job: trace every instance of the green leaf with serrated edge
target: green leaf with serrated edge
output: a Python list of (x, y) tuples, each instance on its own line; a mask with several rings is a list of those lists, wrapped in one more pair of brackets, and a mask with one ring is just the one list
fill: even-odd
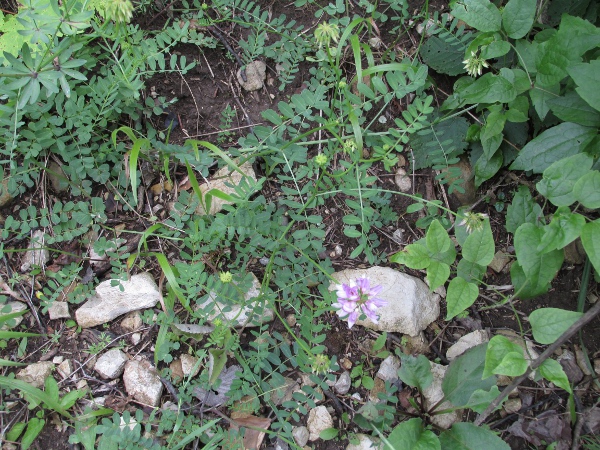
[(541, 173), (549, 167), (553, 163), (567, 157), (581, 153), (590, 141), (594, 138), (597, 133), (595, 129), (572, 123), (565, 122), (549, 129), (543, 132), (521, 149), (517, 158), (510, 167), (511, 170), (530, 170), (536, 173)]
[(432, 260), (427, 268), (427, 278), (429, 285), (430, 290), (432, 291), (443, 285), (448, 279), (450, 275), (450, 265), (434, 260)]
[(551, 250), (564, 248), (570, 243), (579, 237), (586, 222), (585, 217), (579, 214), (572, 213), (568, 207), (560, 207), (554, 214), (550, 224), (544, 227), (544, 234), (538, 247), (537, 251), (541, 253)]
[(558, 361), (551, 359), (546, 359), (539, 367), (539, 372), (542, 377), (568, 392), (572, 394), (572, 389), (567, 376), (561, 365)]
[(555, 97), (547, 101), (547, 103), (554, 115), (563, 121), (576, 123), (584, 126), (595, 127), (600, 127), (600, 112), (591, 107), (587, 102), (583, 100), (577, 92), (571, 91), (560, 97)]
[(541, 252), (537, 250), (541, 243), (544, 233), (543, 228), (527, 223), (520, 226), (515, 233), (514, 242), (515, 250), (517, 258), (526, 276), (530, 281), (532, 286), (544, 286), (549, 284), (556, 275), (562, 265), (564, 258), (564, 252), (561, 250), (556, 250)]
[(583, 313), (555, 308), (542, 308), (536, 310), (529, 315), (529, 322), (531, 323), (533, 336), (536, 341), (542, 344), (550, 344), (554, 342), (574, 323), (583, 315)]
[(537, 190), (556, 206), (569, 206), (576, 201), (573, 191), (573, 187), (578, 180), (590, 170), (593, 164), (593, 159), (588, 155), (584, 153), (580, 153), (560, 160), (552, 164), (544, 171), (542, 180), (536, 184)]
[(510, 450), (510, 446), (493, 432), (487, 428), (479, 426), (466, 422), (460, 422), (453, 424), (451, 429), (440, 434), (439, 439), (443, 449), (448, 450)]
[(387, 438), (383, 438), (384, 444), (384, 450), (441, 450), (440, 442), (437, 437), (432, 431), (425, 429), (420, 418), (412, 418), (397, 425), (392, 431)]
[(495, 249), (494, 240), (489, 220), (487, 217), (483, 222), (481, 229), (474, 229), (466, 239), (462, 248), (462, 255), (464, 259), (478, 264), (482, 266), (486, 266), (490, 264), (494, 257)]
[(507, 208), (506, 228), (509, 233), (515, 233), (518, 227), (524, 223), (529, 223), (538, 224), (538, 218), (542, 217), (542, 210), (539, 204), (535, 203), (528, 188), (525, 186), (520, 186), (514, 196), (511, 204)]
[(517, 92), (513, 83), (502, 76), (488, 72), (479, 78), (459, 93), (460, 98), (464, 100), (466, 104), (483, 103), (508, 103), (516, 98)]
[(587, 223), (582, 230), (581, 238), (583, 246), (590, 260), (596, 271), (600, 273), (600, 221), (596, 220), (596, 221)]
[(427, 249), (433, 254), (446, 252), (450, 247), (452, 243), (447, 232), (438, 220), (434, 220), (430, 225), (427, 231), (426, 236), (426, 241)]
[(431, 259), (428, 250), (424, 245), (418, 244), (411, 244), (406, 246), (404, 250), (395, 254), (390, 257), (390, 261), (400, 264), (403, 264), (412, 269), (424, 269), (428, 267), (431, 262)]
[[(520, 375), (526, 371), (527, 363), (524, 357), (524, 352), (523, 348), (506, 337), (501, 335), (497, 335), (492, 338), (488, 344), (486, 352), (486, 357), (484, 369), (482, 376), (486, 378), (495, 374), (503, 375), (516, 376)], [(502, 370), (496, 370), (500, 367)], [(523, 369), (523, 362), (525, 366)]]
[(447, 304), (447, 313), (445, 321), (451, 319), (469, 307), (473, 304), (479, 295), (479, 291), (477, 285), (470, 283), (459, 277), (455, 277), (448, 285), (446, 298)]
[(513, 39), (519, 39), (523, 37), (528, 33), (532, 26), (534, 21), (537, 4), (536, 0), (510, 0), (505, 6), (502, 12), (502, 25), (508, 36)]
[(479, 284), (483, 279), (483, 277), (486, 272), (486, 267), (480, 265), (467, 260), (463, 258), (458, 263), (456, 269), (456, 276), (464, 279), (470, 283)]
[(452, 9), (451, 14), (471, 27), (483, 32), (493, 32), (500, 31), (502, 19), (500, 12), (496, 6), (488, 0), (458, 0), (451, 3)]
[(540, 87), (535, 86), (528, 92), (533, 106), (540, 120), (544, 120), (547, 114), (550, 110), (550, 101), (556, 99), (560, 93), (560, 83), (553, 84), (555, 85)]
[(41, 432), (45, 425), (45, 421), (38, 418), (34, 417), (30, 418), (27, 424), (27, 428), (21, 440), (21, 446), (20, 446), (22, 450), (27, 450), (38, 436)]
[(447, 369), (442, 382), (442, 390), (446, 399), (452, 403), (455, 407), (462, 407), (468, 404), (469, 400), (476, 390), (480, 390), (489, 391), (492, 387), (496, 385), (496, 377), (492, 376), (486, 378), (482, 378), (485, 362), (487, 343), (484, 343), (469, 349), (451, 362)]
[(591, 209), (596, 209), (600, 208), (600, 172), (595, 170), (589, 172), (581, 177), (575, 184), (573, 188), (573, 194), (578, 202), (580, 202), (585, 207)]
[(401, 366), (398, 372), (399, 378), (406, 384), (412, 387), (416, 387), (421, 391), (430, 386), (433, 380), (433, 376), (431, 372), (431, 366), (429, 361), (423, 354), (416, 357), (410, 355), (401, 355)]
[[(476, 412), (481, 414), (500, 393), (498, 387), (494, 385), (487, 391), (479, 389), (475, 391), (471, 397), (466, 405), (464, 405), (464, 408), (469, 408)], [(497, 408), (498, 410), (505, 399), (504, 398)]]

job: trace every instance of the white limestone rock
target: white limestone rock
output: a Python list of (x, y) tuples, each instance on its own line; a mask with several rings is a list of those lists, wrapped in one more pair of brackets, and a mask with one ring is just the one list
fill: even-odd
[(349, 390), (351, 386), (351, 380), (350, 373), (345, 370), (340, 375), (336, 381), (333, 387), (336, 392), (341, 395), (346, 394)]
[[(429, 387), (423, 391), (425, 408), (428, 409), (437, 404), (444, 396), (442, 389), (442, 382), (448, 366), (444, 366), (431, 362), (430, 361), (433, 377), (433, 381)], [(462, 417), (462, 410), (458, 410), (449, 413), (431, 416), (431, 419), (434, 424), (444, 429), (448, 429), (455, 423), (461, 421)], [(442, 410), (452, 408), (453, 406), (450, 402), (445, 401), (436, 407), (437, 410)]]
[(256, 60), (258, 61), (253, 61), (246, 65), (245, 69), (246, 81), (242, 78), (242, 69), (238, 69), (237, 76), (238, 81), (243, 88), (247, 91), (255, 91), (261, 89), (264, 85), (264, 81), (266, 77), (266, 64), (262, 61)]
[(126, 354), (120, 350), (115, 348), (108, 351), (99, 357), (93, 369), (104, 379), (115, 379), (119, 377), (123, 374), (125, 363), (129, 360)]
[(33, 266), (43, 267), (49, 259), (49, 252), (45, 247), (45, 233), (41, 230), (36, 230), (33, 234), (28, 246), (29, 250), (25, 254), (22, 261), (21, 272), (26, 272)]
[(125, 365), (123, 379), (127, 393), (135, 398), (140, 403), (154, 407), (158, 406), (163, 389), (163, 385), (156, 370), (149, 362), (145, 361), (130, 360)]
[(309, 440), (314, 441), (318, 439), (321, 432), (326, 429), (333, 427), (333, 420), (330, 414), (325, 406), (318, 406), (310, 410), (307, 421), (307, 426), (309, 433)]
[(477, 330), (463, 336), (447, 350), (446, 356), (449, 361), (451, 361), (462, 354), (469, 349), (486, 342), (489, 342), (489, 336), (487, 331), (483, 330)]
[(383, 443), (376, 443), (372, 440), (373, 438), (364, 434), (359, 433), (354, 436), (358, 440), (358, 444), (349, 443), (345, 450), (379, 450), (383, 449)]
[[(0, 306), (0, 317), (10, 314), (21, 312), (27, 309), (27, 305), (24, 303), (16, 301), (11, 301), (4, 304)], [(0, 330), (5, 330), (13, 328), (19, 325), (23, 320), (23, 315), (15, 317), (5, 322), (0, 326)]]
[[(387, 305), (377, 310), (379, 321), (375, 325), (368, 317), (364, 320), (359, 319), (356, 324), (378, 331), (396, 332), (415, 337), (439, 316), (439, 295), (431, 293), (425, 283), (419, 279), (390, 268), (375, 266), (368, 269), (347, 269), (331, 275), (339, 283), (347, 283), (360, 277), (364, 276), (368, 277), (372, 286), (379, 285), (384, 287), (379, 297), (387, 301)], [(335, 290), (336, 283), (332, 283), (328, 290)]]
[(56, 320), (64, 318), (71, 318), (68, 306), (68, 302), (64, 301), (54, 301), (48, 309), (49, 318), (52, 320)]
[(400, 359), (393, 355), (391, 355), (383, 360), (377, 373), (375, 376), (385, 381), (393, 382), (399, 379), (397, 371), (400, 367)]
[(152, 276), (148, 273), (133, 275), (129, 281), (120, 281), (123, 287), (123, 291), (117, 286), (111, 286), (111, 280), (107, 280), (99, 284), (95, 289), (96, 293), (82, 306), (77, 310), (75, 314), (77, 322), (82, 328), (87, 328), (106, 323), (124, 314), (134, 311), (153, 307), (160, 300), (160, 294), (157, 286)]
[(120, 324), (121, 328), (125, 333), (137, 331), (143, 324), (141, 316), (139, 311), (134, 311), (126, 315), (123, 319)]
[(53, 363), (49, 361), (43, 361), (28, 365), (28, 366), (16, 373), (16, 377), (17, 379), (28, 383), (37, 388), (43, 388), (46, 378), (50, 376), (55, 367)]
[(307, 444), (309, 437), (310, 434), (307, 428), (303, 426), (297, 426), (299, 427), (294, 427), (292, 430), (292, 435), (295, 441), (298, 446), (303, 447)]

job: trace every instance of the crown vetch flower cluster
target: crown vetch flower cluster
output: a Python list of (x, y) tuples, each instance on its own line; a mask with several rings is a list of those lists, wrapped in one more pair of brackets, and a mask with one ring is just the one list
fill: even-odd
[(337, 296), (337, 302), (332, 305), (334, 308), (338, 309), (337, 313), (342, 319), (347, 318), (349, 329), (355, 324), (361, 313), (366, 315), (372, 322), (377, 323), (378, 319), (376, 312), (377, 309), (386, 305), (387, 301), (376, 296), (383, 290), (382, 286), (371, 286), (368, 277), (362, 277), (355, 280), (351, 280), (349, 284), (341, 284), (336, 286)]

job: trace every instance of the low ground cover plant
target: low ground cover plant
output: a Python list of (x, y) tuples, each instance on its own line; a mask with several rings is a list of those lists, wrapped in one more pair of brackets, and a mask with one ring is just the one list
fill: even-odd
[[(258, 1), (230, 0), (162, 2), (25, 0), (0, 16), (0, 115), (1, 195), (19, 206), (3, 206), (0, 252), (5, 267), (0, 274), (2, 373), (3, 412), (16, 417), (2, 422), (2, 439), (28, 448), (50, 423), (64, 423), (64, 441), (87, 448), (257, 448), (267, 439), (283, 448), (303, 448), (295, 432), (322, 403), (331, 404), (338, 418), (310, 439), (317, 448), (345, 448), (365, 436), (384, 449), (510, 448), (505, 434), (487, 422), (526, 377), (556, 388), (569, 421), (575, 425), (582, 413), (580, 393), (553, 352), (596, 317), (600, 303), (586, 310), (590, 280), (598, 280), (600, 269), (600, 175), (598, 161), (600, 102), (594, 80), (600, 66), (598, 13), (591, 1), (563, 11), (560, 2), (460, 0), (444, 4), (441, 15), (426, 4), (416, 9), (403, 0), (321, 2), (301, 0), (292, 3), (311, 18), (302, 24)], [(58, 301), (77, 308), (105, 278), (117, 289), (139, 272), (152, 272), (158, 281), (159, 304), (142, 312), (146, 343), (136, 354), (147, 353), (167, 394), (158, 407), (93, 405), (90, 387), (70, 385), (68, 393), (51, 373), (38, 388), (16, 377), (17, 367), (33, 362), (32, 341), (50, 349), (65, 335), (84, 336), (77, 320), (62, 320), (58, 332), (42, 316)], [(377, 323), (386, 303), (376, 282), (362, 276), (341, 284), (333, 275), (339, 269), (384, 265), (421, 276), (432, 292), (445, 290), (443, 327), (491, 308), (507, 307), (516, 318), (520, 340), (497, 334), (451, 361), (431, 353), (405, 351), (407, 338), (380, 331), (362, 359), (345, 366), (345, 355), (328, 352), (335, 334), (368, 340), (360, 319)], [(178, 112), (178, 96), (149, 95), (148, 82), (169, 74), (186, 84), (215, 51), (222, 52), (239, 73), (231, 76), (232, 103), (219, 107), (219, 133), (188, 133)], [(564, 267), (565, 251), (579, 245), (584, 262), (578, 296), (569, 309), (538, 307), (528, 315), (516, 310), (519, 299), (532, 302), (550, 290)], [(442, 195), (465, 192), (469, 182), (489, 193), (512, 175), (522, 181), (507, 200), (506, 213), (482, 209), (477, 198), (458, 207), (415, 190), (418, 175), (429, 171)], [(271, 97), (253, 121), (239, 97), (254, 95), (232, 87), (247, 84), (257, 61), (268, 62)], [(507, 295), (490, 285), (491, 265), (506, 241), (513, 245)], [(110, 348), (130, 349), (124, 338), (99, 328), (87, 350), (90, 359)], [(370, 399), (376, 382), (374, 362), (393, 356), (401, 363)], [(345, 370), (358, 397), (338, 398), (333, 386)], [(399, 250), (390, 235), (404, 222), (413, 235)], [(462, 419), (444, 428), (437, 418), (460, 411)], [(193, 357), (193, 371), (178, 374), (183, 355)], [(439, 384), (440, 397), (428, 406), (424, 393)], [(306, 381), (288, 394), (289, 377), (302, 375)], [(385, 181), (390, 174), (412, 183), (408, 189)], [(35, 333), (15, 320), (30, 313)], [(459, 167), (469, 161), (475, 178), (469, 181)], [(549, 347), (534, 358), (527, 342)], [(168, 208), (156, 208), (155, 198), (169, 195)], [(441, 74), (453, 78), (450, 92), (443, 91)], [(182, 50), (191, 46), (200, 54), (191, 61)], [(491, 289), (495, 296), (485, 308), (479, 302)], [(218, 187), (206, 182), (219, 175), (227, 179)], [(509, 378), (508, 387), (499, 390), (498, 378)], [(275, 320), (238, 322), (248, 316)], [(28, 307), (13, 312), (15, 299)], [(398, 42), (414, 42), (410, 53)]]

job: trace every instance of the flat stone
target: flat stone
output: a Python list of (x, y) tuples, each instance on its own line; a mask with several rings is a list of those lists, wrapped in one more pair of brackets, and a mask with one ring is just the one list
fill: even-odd
[(511, 260), (510, 255), (501, 251), (495, 252), (492, 262), (488, 266), (497, 273), (500, 273), (504, 268)]
[(132, 396), (138, 401), (143, 404), (155, 407), (159, 404), (163, 389), (163, 385), (155, 368), (148, 361), (143, 361), (129, 360), (125, 365), (123, 379), (127, 393)]
[(449, 361), (453, 360), (457, 357), (462, 354), (469, 349), (486, 342), (489, 342), (489, 336), (486, 330), (477, 330), (463, 336), (447, 350), (446, 356)]
[(412, 189), (412, 182), (410, 177), (407, 173), (405, 169), (399, 167), (396, 172), (395, 178), (395, 182), (401, 192), (410, 192)]
[(295, 441), (298, 446), (302, 447), (307, 444), (310, 434), (307, 428), (303, 426), (297, 426), (299, 427), (294, 427), (292, 430), (292, 435)]
[(67, 379), (73, 372), (73, 365), (70, 359), (66, 359), (60, 363), (57, 367), (57, 371), (58, 373), (62, 378), (63, 379)]
[(513, 398), (507, 399), (503, 406), (504, 411), (508, 414), (512, 414), (516, 413), (520, 410), (522, 406), (522, 402), (520, 398), (516, 397), (517, 398)]
[(13, 198), (9, 193), (8, 190), (8, 185), (9, 179), (7, 178), (3, 178), (0, 182), (0, 208), (4, 206), (10, 202)]
[(202, 197), (202, 201), (197, 207), (195, 212), (199, 215), (213, 215), (220, 211), (225, 204), (231, 204), (232, 202), (212, 196), (211, 205), (207, 214), (203, 205), (206, 201), (206, 193), (214, 188), (226, 194), (235, 194), (235, 187), (239, 186), (243, 179), (250, 179), (256, 182), (256, 176), (253, 168), (251, 162), (246, 162), (238, 167), (239, 171), (233, 169), (229, 166), (225, 166), (216, 172), (206, 184), (199, 185)]
[(402, 350), (405, 354), (413, 355), (426, 354), (429, 350), (429, 342), (422, 330), (420, 333), (415, 336), (404, 335), (401, 340), (401, 344)]
[(122, 330), (126, 333), (135, 331), (142, 327), (143, 323), (139, 311), (135, 311), (126, 315), (123, 319), (120, 324)]
[(245, 69), (246, 81), (243, 80), (241, 71), (243, 69), (239, 69), (237, 73), (237, 77), (238, 81), (243, 88), (247, 91), (255, 91), (261, 89), (264, 85), (264, 81), (266, 77), (266, 64), (262, 61), (256, 60), (258, 61), (253, 61), (246, 65)]
[(107, 280), (99, 284), (95, 289), (96, 293), (82, 306), (77, 310), (75, 314), (77, 322), (82, 328), (87, 328), (106, 323), (120, 316), (129, 312), (153, 307), (160, 300), (160, 294), (157, 286), (152, 276), (148, 273), (142, 273), (137, 275), (133, 275), (129, 281), (120, 281), (123, 288), (121, 292), (120, 286), (111, 286), (111, 280)]
[(307, 421), (307, 428), (309, 432), (309, 440), (314, 441), (318, 439), (321, 432), (326, 429), (333, 427), (333, 420), (330, 414), (325, 406), (318, 406), (310, 410)]
[(391, 382), (395, 381), (399, 378), (397, 373), (400, 366), (400, 359), (394, 355), (390, 355), (383, 360), (377, 373), (375, 376), (385, 381), (389, 381)]
[(54, 301), (48, 309), (49, 318), (52, 320), (56, 320), (66, 318), (70, 318), (71, 316), (69, 312), (68, 302), (64, 301)]
[[(372, 286), (379, 285), (384, 287), (379, 297), (387, 301), (387, 305), (378, 309), (379, 320), (376, 325), (368, 318), (357, 320), (356, 324), (373, 330), (402, 333), (415, 337), (439, 316), (439, 305), (440, 297), (436, 294), (432, 294), (424, 282), (419, 279), (390, 268), (375, 266), (368, 269), (347, 269), (331, 275), (339, 283), (347, 283), (363, 276), (368, 277)], [(331, 283), (329, 290), (335, 290), (335, 283)]]
[(104, 379), (115, 379), (123, 375), (125, 363), (130, 360), (125, 353), (118, 349), (111, 349), (99, 357), (94, 366), (94, 370)]
[(372, 437), (366, 435), (361, 433), (359, 433), (354, 435), (354, 438), (358, 440), (358, 443), (355, 444), (351, 443), (346, 447), (346, 450), (379, 450), (383, 449), (383, 444), (381, 443), (378, 444), (374, 442)]
[(45, 380), (48, 376), (50, 376), (55, 367), (53, 363), (49, 361), (44, 361), (31, 364), (26, 367), (18, 372), (17, 371), (16, 377), (17, 379), (28, 383), (37, 388), (41, 388), (44, 386)]
[[(423, 391), (425, 409), (429, 409), (438, 403), (444, 396), (442, 389), (442, 381), (448, 366), (444, 366), (431, 362), (430, 361), (433, 377), (433, 381), (429, 387)], [(455, 423), (461, 421), (462, 417), (462, 410), (458, 410), (449, 413), (430, 416), (432, 423), (444, 429), (448, 429)], [(442, 410), (452, 408), (453, 406), (449, 401), (445, 401), (436, 407), (437, 410)]]
[(339, 394), (346, 394), (349, 390), (351, 386), (351, 380), (349, 372), (345, 370), (340, 375), (333, 386), (335, 391)]
[(28, 245), (28, 249), (23, 258), (21, 268), (21, 272), (26, 272), (34, 266), (43, 267), (49, 259), (49, 252), (45, 247), (45, 233), (41, 230), (36, 230), (33, 235)]
[[(210, 310), (207, 315), (208, 321), (213, 321), (217, 318), (221, 318), (225, 322), (235, 327), (254, 327), (264, 323), (274, 320), (274, 311), (267, 303), (257, 299), (260, 298), (261, 284), (254, 274), (250, 273), (252, 280), (252, 286), (245, 292), (244, 297), (245, 300), (242, 305), (239, 304), (227, 305), (217, 300), (217, 294), (211, 292), (208, 299), (197, 307), (197, 309)], [(213, 303), (214, 307), (209, 306)]]
[(200, 369), (200, 364), (197, 364), (198, 358), (188, 354), (182, 354), (180, 358), (181, 362), (182, 372), (184, 376), (188, 376), (193, 377), (199, 373)]
[(582, 380), (584, 375), (582, 371), (579, 367), (577, 363), (575, 355), (569, 350), (564, 350), (562, 354), (556, 359), (561, 365), (570, 383), (574, 385), (578, 383)]
[[(16, 301), (11, 301), (4, 304), (0, 306), (0, 317), (10, 314), (21, 312), (27, 309), (27, 305), (24, 303)], [(15, 327), (19, 325), (23, 320), (23, 316), (21, 315), (5, 322), (0, 326), (0, 330), (7, 330)]]

